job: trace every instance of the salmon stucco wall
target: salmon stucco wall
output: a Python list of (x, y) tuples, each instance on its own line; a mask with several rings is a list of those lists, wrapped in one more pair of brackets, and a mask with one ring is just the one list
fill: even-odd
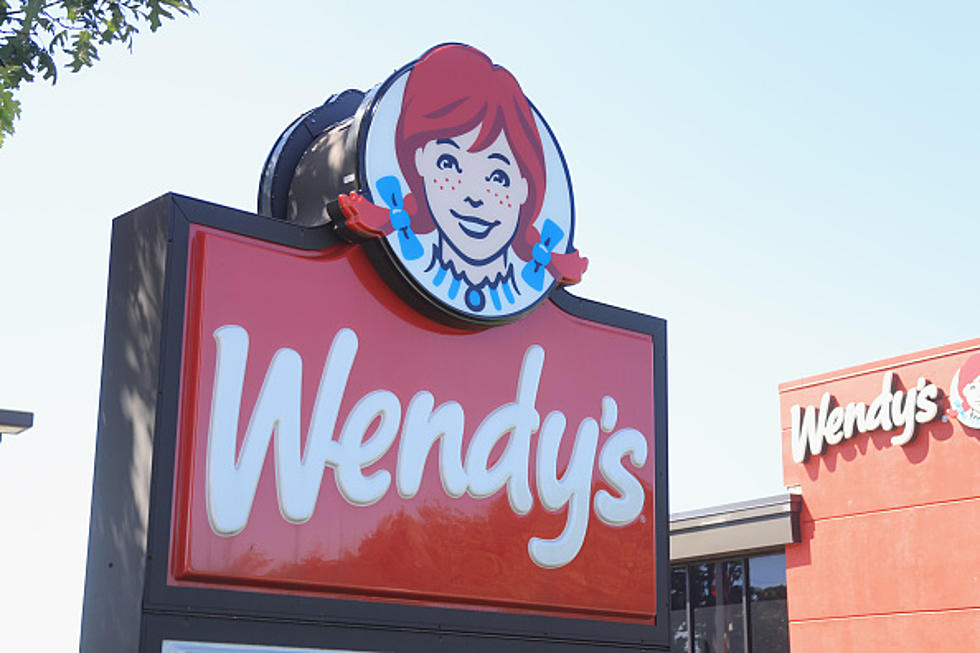
[[(791, 648), (795, 652), (975, 650), (980, 637), (980, 429), (965, 424), (956, 414), (947, 414), (960, 390), (950, 387), (954, 377), (980, 350), (978, 339), (779, 385), (785, 483), (802, 491), (801, 541), (786, 548), (788, 606)], [(831, 437), (820, 453), (811, 453), (805, 462), (794, 462), (792, 409), (798, 405), (801, 417), (810, 405), (819, 425), (821, 400), (826, 392), (832, 397), (824, 412), (862, 401), (869, 406), (883, 392), (887, 373), (892, 372), (892, 391), (897, 411), (911, 389), (935, 384), (937, 411), (931, 420), (929, 410), (920, 411), (914, 439), (904, 445), (895, 444), (904, 428), (857, 433), (849, 438)]]

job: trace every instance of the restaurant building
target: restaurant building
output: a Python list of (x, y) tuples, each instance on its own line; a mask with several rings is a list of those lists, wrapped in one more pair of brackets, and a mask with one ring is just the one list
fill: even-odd
[(980, 629), (980, 396), (980, 338), (784, 383), (779, 385), (784, 479), (788, 494), (671, 516), (671, 650), (690, 653), (759, 651), (772, 652), (973, 650)]

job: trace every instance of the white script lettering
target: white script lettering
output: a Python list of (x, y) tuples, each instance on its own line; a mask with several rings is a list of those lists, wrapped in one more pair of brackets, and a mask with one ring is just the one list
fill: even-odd
[(889, 431), (901, 427), (902, 431), (890, 439), (892, 445), (903, 446), (913, 441), (916, 434), (916, 426), (933, 420), (938, 414), (938, 387), (922, 378), (918, 379), (916, 386), (905, 392), (901, 390), (893, 391), (895, 373), (888, 371), (883, 376), (880, 394), (875, 397), (869, 406), (862, 402), (831, 407), (833, 399), (829, 392), (822, 395), (819, 410), (813, 406), (802, 407), (795, 404), (791, 409), (791, 442), (793, 461), (799, 463), (806, 462), (810, 455), (819, 455), (823, 453), (827, 445), (835, 445), (854, 436), (855, 432), (865, 433), (877, 430)]
[[(301, 525), (313, 516), (325, 468), (332, 468), (339, 493), (351, 506), (369, 506), (384, 497), (392, 484), (392, 471), (382, 469), (365, 476), (364, 469), (382, 459), (401, 432), (393, 481), (399, 496), (408, 500), (419, 492), (428, 455), (438, 442), (439, 475), (446, 496), (484, 498), (505, 490), (513, 513), (526, 515), (535, 505), (530, 483), (531, 436), (540, 428), (534, 474), (538, 498), (547, 511), (567, 510), (564, 529), (553, 539), (534, 537), (528, 541), (528, 554), (538, 567), (563, 567), (577, 556), (585, 540), (590, 514), (592, 476), (598, 449), (600, 423), (588, 416), (579, 423), (567, 468), (559, 479), (557, 461), (567, 421), (562, 411), (551, 411), (542, 423), (535, 403), (546, 354), (540, 345), (529, 346), (520, 365), (515, 400), (493, 409), (476, 428), (464, 456), (463, 443), (465, 411), (455, 400), (435, 406), (433, 394), (422, 389), (407, 404), (403, 420), (401, 402), (395, 394), (383, 388), (366, 393), (351, 409), (335, 440), (339, 411), (359, 346), (356, 332), (347, 328), (337, 331), (325, 361), (304, 448), (301, 444), (302, 360), (298, 352), (284, 347), (273, 354), (239, 449), (237, 439), (249, 341), (245, 328), (226, 324), (213, 332), (217, 347), (206, 462), (206, 502), (210, 528), (220, 536), (235, 536), (246, 527), (272, 439), (278, 505), (284, 520)], [(601, 399), (601, 429), (610, 435), (598, 453), (598, 469), (617, 496), (604, 489), (595, 492), (594, 511), (602, 522), (613, 527), (630, 524), (640, 516), (645, 500), (643, 484), (622, 464), (625, 456), (636, 469), (647, 463), (647, 439), (634, 428), (615, 429), (619, 406), (611, 396)], [(495, 446), (506, 438), (502, 453), (490, 464)], [(922, 413), (928, 406), (911, 402)]]

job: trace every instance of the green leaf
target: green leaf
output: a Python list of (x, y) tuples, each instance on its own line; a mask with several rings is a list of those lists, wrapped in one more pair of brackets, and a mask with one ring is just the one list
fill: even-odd
[(19, 101), (14, 98), (12, 92), (6, 89), (0, 89), (0, 146), (2, 146), (6, 135), (12, 135), (14, 132), (13, 124), (15, 120), (19, 118), (21, 110)]
[(73, 72), (77, 72), (84, 67), (90, 67), (99, 59), (96, 46), (93, 43), (93, 33), (87, 30), (81, 30), (74, 38), (71, 46), (66, 52), (72, 56), (72, 60), (69, 66)]
[(57, 78), (57, 68), (53, 59), (49, 53), (43, 50), (41, 50), (38, 55), (39, 63), (38, 65), (44, 79), (51, 79), (54, 84)]

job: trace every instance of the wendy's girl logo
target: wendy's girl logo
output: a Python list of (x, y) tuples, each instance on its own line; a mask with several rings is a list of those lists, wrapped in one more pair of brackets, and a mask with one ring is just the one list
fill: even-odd
[[(378, 270), (415, 305), (437, 319), (454, 324), (495, 325), (516, 320), (534, 309), (558, 285), (578, 283), (588, 264), (573, 246), (574, 212), (571, 184), (561, 149), (543, 118), (527, 99), (515, 78), (483, 53), (467, 45), (449, 44), (435, 47), (360, 98), (337, 96), (323, 106), (346, 104), (348, 108), (320, 120), (334, 122), (306, 149), (291, 181), (287, 219), (314, 224), (327, 215), (346, 239), (364, 243)], [(295, 123), (276, 144), (296, 138)], [(310, 129), (310, 114), (298, 121)]]
[(947, 410), (947, 415), (951, 418), (955, 417), (962, 425), (975, 429), (980, 429), (980, 354), (974, 354), (966, 360), (953, 376), (950, 387), (950, 400), (951, 408)]

